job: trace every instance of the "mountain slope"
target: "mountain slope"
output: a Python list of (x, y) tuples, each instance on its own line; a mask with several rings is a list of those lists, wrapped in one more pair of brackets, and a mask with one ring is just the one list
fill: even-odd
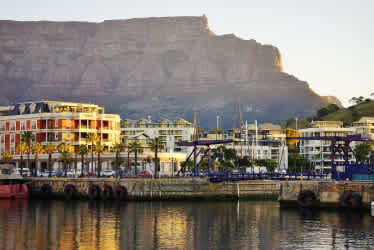
[(227, 127), (238, 126), (237, 111), (237, 101), (240, 99), (244, 119), (252, 119), (276, 121), (283, 120), (287, 117), (306, 117), (319, 108), (327, 105), (330, 101), (313, 92), (306, 83), (283, 71), (281, 57), (277, 48), (269, 45), (263, 45), (253, 40), (243, 40), (232, 34), (217, 36), (209, 29), (207, 18), (203, 17), (181, 17), (147, 18), (105, 21), (101, 23), (69, 22), (30, 22), (0, 21), (0, 85), (3, 90), (0, 94), (1, 105), (28, 100), (51, 99), (94, 102), (105, 106), (107, 112), (118, 112), (125, 118), (137, 119), (151, 115), (153, 119), (183, 117), (192, 121), (194, 108), (198, 111), (199, 126), (215, 126), (216, 115), (221, 115), (220, 126)]

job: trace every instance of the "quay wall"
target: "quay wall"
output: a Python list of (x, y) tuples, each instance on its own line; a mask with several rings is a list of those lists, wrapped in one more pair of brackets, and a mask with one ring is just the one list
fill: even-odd
[(351, 182), (341, 181), (337, 182), (333, 181), (290, 181), (286, 182), (280, 182), (279, 202), (286, 204), (297, 204), (298, 196), (301, 190), (312, 190), (315, 194), (320, 207), (334, 207), (339, 206), (342, 194), (346, 191), (350, 191), (358, 192), (362, 197), (362, 202), (365, 207), (369, 207), (372, 200), (374, 200), (374, 182)]
[(64, 190), (67, 185), (74, 185), (77, 192), (75, 197), (85, 198), (89, 198), (89, 189), (92, 184), (98, 185), (101, 189), (106, 185), (110, 185), (114, 189), (118, 186), (122, 186), (126, 188), (128, 193), (127, 200), (157, 200), (180, 199), (274, 199), (278, 198), (280, 189), (279, 182), (267, 180), (230, 182), (212, 183), (206, 178), (161, 179), (128, 179), (94, 178), (25, 178), (24, 181), (28, 186), (32, 196), (39, 196), (42, 185), (47, 184), (52, 187), (52, 197), (64, 197)]

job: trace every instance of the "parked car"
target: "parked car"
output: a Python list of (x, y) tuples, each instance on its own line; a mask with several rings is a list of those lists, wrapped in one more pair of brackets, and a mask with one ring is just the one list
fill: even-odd
[(75, 171), (74, 169), (70, 169), (68, 170), (67, 171), (67, 177), (77, 177), (81, 175), (81, 171), (79, 170)]
[[(22, 171), (22, 175), (25, 176), (31, 176), (31, 173), (29, 169), (27, 168), (23, 168)], [(17, 168), (11, 171), (13, 172), (10, 174), (21, 175), (21, 168)]]
[(109, 177), (113, 176), (114, 177), (115, 175), (115, 171), (113, 170), (102, 170), (100, 173), (101, 176), (105, 177)]
[(56, 172), (54, 171), (49, 172), (51, 171), (43, 171), (45, 172), (41, 172), (41, 176), (44, 177), (51, 177), (49, 176), (53, 177), (56, 176)]

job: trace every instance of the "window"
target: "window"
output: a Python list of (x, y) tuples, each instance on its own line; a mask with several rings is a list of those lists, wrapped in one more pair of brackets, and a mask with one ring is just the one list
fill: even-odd
[(59, 141), (59, 133), (55, 133), (54, 135), (55, 139), (54, 137), (55, 141)]
[(4, 141), (4, 136), (2, 134), (0, 137), (0, 141), (3, 145)]
[(5, 125), (3, 121), (1, 121), (0, 124), (0, 131), (4, 131), (5, 129)]
[(20, 130), (26, 130), (25, 121), (20, 121)]
[(14, 144), (14, 134), (11, 134), (10, 139), (12, 144), (13, 142)]
[(15, 123), (16, 122), (12, 121), (10, 123), (10, 130), (13, 131), (15, 130)]
[(36, 120), (32, 120), (31, 123), (31, 129), (36, 129), (37, 127), (37, 121)]
[(55, 125), (54, 125), (57, 129), (59, 125), (59, 120), (57, 118), (55, 121)]
[(71, 121), (70, 120), (66, 120), (66, 126), (69, 127), (71, 126)]

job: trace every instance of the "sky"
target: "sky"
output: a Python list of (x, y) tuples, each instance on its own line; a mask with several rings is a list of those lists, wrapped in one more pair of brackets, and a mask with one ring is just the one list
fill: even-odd
[(218, 35), (232, 33), (243, 39), (254, 39), (263, 44), (270, 44), (279, 48), (282, 56), (284, 71), (295, 76), (301, 80), (306, 81), (315, 92), (321, 95), (333, 95), (339, 98), (345, 106), (349, 105), (349, 99), (355, 96), (368, 96), (374, 92), (374, 27), (374, 0), (315, 0), (311, 1), (301, 0), (229, 0), (187, 0), (183, 1), (171, 0), (71, 0), (15, 0), (9, 1), (1, 0), (0, 19), (5, 20), (34, 21), (42, 20), (59, 21), (81, 21), (100, 22), (104, 20), (167, 16), (207, 16), (210, 29)]

